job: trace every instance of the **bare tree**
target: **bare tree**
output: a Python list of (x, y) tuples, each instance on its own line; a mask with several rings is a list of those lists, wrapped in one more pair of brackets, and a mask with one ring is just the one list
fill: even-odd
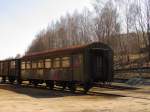
[[(91, 13), (88, 8), (84, 8), (84, 10), (80, 14), (77, 10), (76, 12), (75, 10), (73, 14), (67, 14), (59, 19), (59, 20), (55, 22), (51, 22), (51, 24), (44, 30), (38, 33), (35, 39), (29, 47), (27, 53), (50, 49), (64, 47), (68, 47), (74, 45), (79, 45), (92, 42), (94, 41), (98, 41), (103, 42), (108, 44), (114, 49), (115, 55), (115, 59), (117, 63), (128, 63), (132, 62), (132, 59), (130, 59), (130, 55), (134, 53), (140, 54), (143, 49), (149, 47), (149, 58), (150, 56), (150, 18), (150, 0), (105, 0), (107, 1), (101, 0), (95, 0), (94, 5), (93, 5), (95, 10)], [(119, 7), (120, 11), (118, 9)]]
[[(98, 1), (96, 5), (95, 3), (95, 8), (97, 16), (96, 17), (96, 31), (95, 29), (97, 36), (98, 40), (104, 42), (111, 44), (114, 44), (110, 42), (113, 42), (111, 41), (113, 37), (119, 34), (120, 34), (120, 24), (118, 20), (118, 15), (117, 10), (113, 5), (112, 1), (108, 1), (104, 6), (103, 8), (97, 8), (99, 7), (99, 3), (102, 3)], [(97, 10), (101, 9), (100, 10), (100, 11)]]
[(146, 9), (147, 23), (147, 32), (149, 43), (149, 50), (148, 48), (149, 52), (149, 61), (150, 59), (150, 0), (145, 0), (146, 2), (145, 3)]

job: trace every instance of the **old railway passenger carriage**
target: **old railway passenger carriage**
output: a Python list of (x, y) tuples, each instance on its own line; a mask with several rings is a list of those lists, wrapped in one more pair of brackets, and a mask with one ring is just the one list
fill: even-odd
[[(77, 84), (78, 85), (82, 86), (86, 93), (93, 86), (94, 83), (99, 82), (111, 82), (113, 79), (113, 52), (111, 48), (105, 44), (101, 43), (94, 43), (86, 45), (78, 46), (77, 46), (66, 48), (54, 49), (41, 52), (32, 53), (24, 56), (22, 58), (14, 60), (4, 61), (0, 62), (0, 74), (3, 78), (8, 76), (9, 81), (13, 82), (13, 81), (17, 80), (19, 84), (23, 82), (21, 81), (28, 81), (32, 84), (37, 85), (41, 83), (46, 83), (47, 86), (51, 89), (53, 89), (54, 85), (58, 85), (63, 87), (61, 88), (65, 89), (67, 86), (73, 93), (76, 89)], [(15, 66), (12, 67), (10, 66), (14, 63)], [(5, 65), (6, 62), (10, 64), (6, 65), (8, 64)], [(14, 73), (10, 72), (14, 71)], [(16, 73), (15, 75), (13, 74)]]
[(16, 79), (17, 81), (19, 74), (20, 76), (20, 59), (5, 59), (7, 60), (0, 61), (0, 77), (2, 78), (2, 82), (5, 82), (7, 77), (7, 79), (8, 79), (10, 83), (13, 83)]

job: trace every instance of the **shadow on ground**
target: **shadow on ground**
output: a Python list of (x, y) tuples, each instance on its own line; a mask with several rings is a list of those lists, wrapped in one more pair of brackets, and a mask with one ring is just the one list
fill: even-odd
[(82, 94), (84, 93), (82, 91), (78, 91), (75, 93), (74, 94), (70, 93), (71, 92), (67, 90), (63, 91), (57, 88), (53, 89), (55, 90), (50, 90), (46, 88), (42, 87), (39, 87), (41, 86), (34, 88), (36, 87), (24, 85), (21, 86), (17, 85), (4, 84), (0, 84), (0, 89), (11, 91), (16, 93), (21, 94), (27, 95), (35, 98), (55, 98), (59, 97), (74, 96), (97, 96), (110, 99), (110, 98), (112, 99), (120, 97), (126, 97), (121, 95), (108, 93), (94, 92), (90, 92), (86, 94)]

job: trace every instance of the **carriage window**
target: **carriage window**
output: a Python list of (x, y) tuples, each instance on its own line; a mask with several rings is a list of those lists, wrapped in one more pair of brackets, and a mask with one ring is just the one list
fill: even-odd
[(55, 58), (53, 64), (54, 69), (55, 68), (59, 68), (60, 66), (60, 58)]
[(64, 68), (69, 67), (70, 67), (71, 63), (70, 65), (70, 57), (63, 57), (62, 60), (62, 67), (66, 67)]
[(27, 69), (31, 69), (31, 62), (29, 61), (26, 62), (26, 67)]
[(37, 63), (36, 62), (32, 62), (32, 66), (33, 70), (35, 68), (37, 68)]
[(21, 65), (21, 69), (25, 69), (25, 62), (22, 62)]
[(38, 63), (38, 68), (43, 68), (44, 66), (43, 60), (40, 60)]
[(51, 68), (52, 65), (51, 60), (52, 59), (45, 59), (45, 68)]
[(11, 68), (15, 68), (15, 61), (11, 61)]

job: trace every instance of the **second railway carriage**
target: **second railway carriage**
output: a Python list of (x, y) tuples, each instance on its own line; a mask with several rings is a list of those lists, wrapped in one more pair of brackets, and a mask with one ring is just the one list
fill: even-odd
[(5, 59), (7, 60), (0, 61), (0, 77), (2, 78), (2, 82), (6, 82), (6, 79), (10, 80), (8, 81), (12, 83), (18, 78), (18, 77), (20, 74), (20, 59)]
[(36, 85), (40, 83), (44, 83), (45, 82), (47, 86), (52, 90), (55, 84), (62, 86), (63, 88), (68, 87), (73, 93), (76, 89), (76, 85), (81, 85), (84, 89), (86, 93), (93, 85), (93, 83), (98, 82), (111, 82), (113, 79), (113, 52), (111, 48), (105, 44), (101, 43), (92, 43), (92, 44), (77, 46), (66, 48), (54, 49), (41, 52), (32, 53), (27, 55), (21, 58), (21, 73), (18, 78), (20, 83), (23, 81), (28, 81), (33, 84)]

